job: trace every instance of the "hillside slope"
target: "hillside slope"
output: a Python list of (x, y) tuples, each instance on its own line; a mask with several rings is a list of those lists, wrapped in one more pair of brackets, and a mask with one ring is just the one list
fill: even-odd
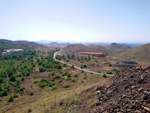
[(82, 44), (71, 44), (63, 48), (63, 52), (68, 54), (73, 52), (77, 53), (75, 52), (101, 52), (105, 54), (109, 52), (103, 47), (99, 45), (90, 45), (86, 46)]
[(121, 57), (127, 59), (134, 59), (140, 61), (149, 61), (150, 59), (150, 44), (147, 44), (140, 47), (136, 48), (135, 48), (125, 52), (126, 53), (121, 54)]

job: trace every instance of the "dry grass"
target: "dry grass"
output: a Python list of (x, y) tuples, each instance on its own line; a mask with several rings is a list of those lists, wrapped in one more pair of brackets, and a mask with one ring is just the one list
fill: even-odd
[[(52, 113), (60, 113), (67, 112), (67, 105), (65, 105), (62, 107), (57, 107), (53, 109), (50, 108), (55, 105), (62, 100), (66, 101), (64, 102), (71, 105), (73, 104), (74, 105), (80, 102), (81, 101), (79, 97), (80, 92), (91, 87), (96, 85), (100, 83), (102, 84), (106, 83), (107, 79), (105, 79), (98, 75), (94, 75), (94, 73), (87, 82), (79, 86), (73, 86), (67, 89), (63, 88), (61, 88), (55, 91), (51, 91), (51, 88), (47, 88), (43, 89), (39, 92), (33, 96), (31, 96), (25, 95), (16, 99), (15, 100), (14, 102), (7, 104), (9, 103), (2, 104), (4, 105), (3, 108), (1, 108), (0, 107), (1, 111), (5, 111), (7, 113), (26, 113), (29, 111), (27, 110), (32, 110), (33, 113), (45, 113), (46, 111)], [(85, 96), (84, 100), (86, 101), (89, 98), (90, 94), (91, 93), (87, 93)], [(89, 104), (93, 103), (95, 100), (94, 98), (89, 101)], [(72, 111), (70, 112), (74, 113), (77, 111)], [(84, 109), (81, 109), (81, 111), (84, 111)]]

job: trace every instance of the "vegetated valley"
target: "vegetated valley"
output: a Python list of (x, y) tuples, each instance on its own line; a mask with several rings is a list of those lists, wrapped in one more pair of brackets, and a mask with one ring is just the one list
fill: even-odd
[[(74, 113), (80, 113), (87, 112), (91, 113), (96, 112), (136, 112), (140, 113), (145, 112), (150, 112), (149, 99), (150, 95), (149, 82), (148, 82), (150, 73), (149, 75), (150, 68), (148, 67), (149, 63), (149, 57), (144, 57), (144, 54), (140, 55), (136, 57), (140, 51), (144, 51), (149, 52), (148, 45), (143, 46), (138, 48), (132, 48), (128, 46), (114, 43), (108, 46), (92, 45), (87, 46), (80, 44), (71, 44), (61, 48), (59, 44), (55, 43), (55, 47), (42, 45), (32, 42), (24, 41), (16, 42), (18, 41), (0, 40), (0, 112), (21, 113), (19, 112), (26, 113), (67, 113), (65, 112)], [(129, 54), (132, 52), (132, 55)]]

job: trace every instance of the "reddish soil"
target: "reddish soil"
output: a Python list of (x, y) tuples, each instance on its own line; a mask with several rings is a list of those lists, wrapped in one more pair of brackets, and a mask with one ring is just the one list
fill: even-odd
[(133, 68), (127, 68), (123, 69), (120, 71), (112, 78), (113, 82), (109, 85), (104, 85), (96, 88), (95, 90), (97, 93), (97, 100), (96, 104), (91, 107), (87, 109), (87, 112), (93, 113), (93, 112), (97, 113), (98, 112), (103, 112), (107, 113), (111, 112), (115, 112), (115, 113), (119, 112), (128, 113), (126, 112), (135, 113), (149, 113), (150, 111), (150, 71), (150, 67), (146, 68), (137, 68), (139, 69)]

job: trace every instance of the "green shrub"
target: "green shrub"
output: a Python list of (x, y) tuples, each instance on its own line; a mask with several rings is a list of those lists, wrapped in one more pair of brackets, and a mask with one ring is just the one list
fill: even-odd
[(38, 83), (40, 81), (34, 81), (34, 84)]
[(17, 84), (19, 85), (21, 82), (22, 81), (17, 80), (16, 83)]
[(0, 77), (0, 83), (3, 83), (3, 79), (4, 78)]
[(65, 76), (65, 74), (62, 74), (62, 76)]
[(79, 77), (77, 76), (79, 75), (74, 75), (75, 78)]
[(70, 72), (67, 76), (67, 77), (71, 77), (71, 76)]
[(54, 76), (55, 76), (55, 73), (53, 71), (51, 75)]
[(71, 80), (73, 79), (69, 77), (68, 76), (66, 80)]
[(22, 92), (23, 92), (25, 88), (23, 87), (18, 88), (15, 92), (15, 93)]
[(69, 85), (65, 85), (64, 88), (69, 88), (71, 86)]
[(72, 65), (71, 68), (74, 69), (74, 65)]
[(58, 87), (52, 87), (52, 89), (50, 90), (54, 91), (58, 89)]
[(87, 79), (85, 76), (84, 79)]
[(49, 83), (48, 86), (51, 87), (55, 85), (55, 83)]
[(77, 81), (76, 80), (72, 80), (72, 82), (76, 83)]
[(34, 95), (33, 91), (32, 93), (31, 91), (29, 95), (31, 96)]
[(38, 77), (35, 76), (32, 78), (36, 79)]
[(83, 73), (84, 73), (84, 70), (80, 71)]
[(13, 96), (15, 98), (17, 98), (18, 96), (15, 92)]
[(98, 71), (98, 73), (101, 73), (101, 71)]
[(0, 92), (0, 97), (3, 97), (3, 92)]
[(45, 70), (46, 69), (42, 66), (40, 66), (39, 69), (40, 72), (44, 72)]
[(84, 68), (87, 68), (87, 65), (83, 65)]
[(4, 89), (2, 94), (3, 96), (7, 96), (8, 92), (8, 90), (6, 89)]
[(109, 64), (110, 68), (112, 65), (113, 64)]
[(62, 69), (62, 66), (60, 65), (59, 64), (57, 68), (59, 69)]
[(63, 80), (64, 79), (60, 79), (58, 83), (61, 83)]
[(10, 78), (10, 81), (16, 81), (16, 78), (13, 74)]
[(25, 77), (23, 77), (22, 76), (21, 81), (24, 81), (25, 79)]
[(46, 87), (45, 84), (40, 84), (39, 87), (43, 89), (44, 88)]
[(102, 75), (104, 76), (102, 77), (107, 78), (107, 75), (105, 74)]
[(84, 81), (81, 82), (84, 83)]
[(7, 102), (11, 102), (14, 101), (14, 97), (12, 96), (10, 96), (7, 101)]
[(40, 79), (42, 80), (39, 82), (44, 82), (48, 83), (48, 81), (44, 79)]
[(117, 72), (120, 70), (114, 69), (110, 70), (112, 71)]
[(112, 72), (107, 72), (107, 74), (112, 74)]

